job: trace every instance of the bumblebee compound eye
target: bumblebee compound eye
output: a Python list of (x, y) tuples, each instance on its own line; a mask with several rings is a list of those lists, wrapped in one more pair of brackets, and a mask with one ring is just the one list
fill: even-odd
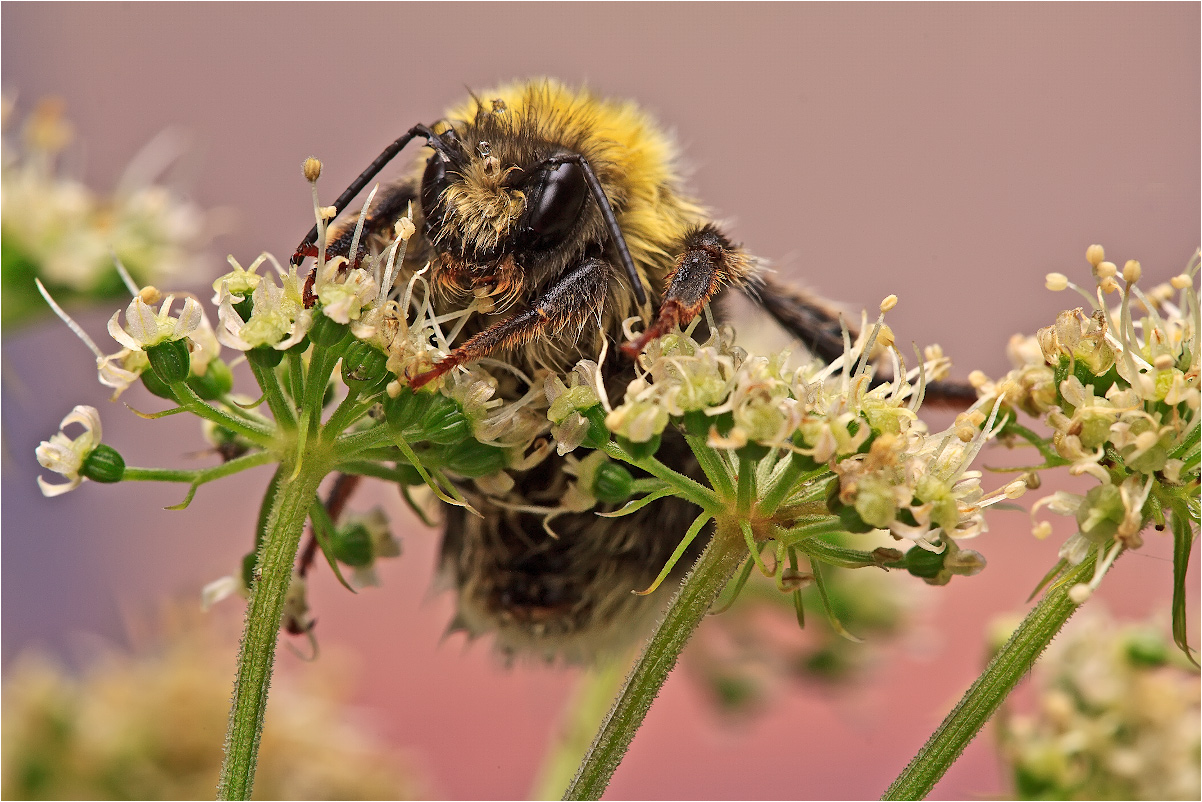
[(539, 169), (527, 183), (526, 194), (526, 212), (521, 234), (522, 245), (534, 249), (543, 249), (553, 247), (561, 242), (571, 231), (579, 217), (589, 190), (583, 169), (577, 162), (564, 162), (557, 164), (548, 164)]

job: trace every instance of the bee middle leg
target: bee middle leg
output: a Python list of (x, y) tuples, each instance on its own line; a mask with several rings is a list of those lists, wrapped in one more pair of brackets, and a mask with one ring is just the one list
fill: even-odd
[(541, 336), (557, 333), (570, 325), (580, 325), (591, 315), (598, 315), (603, 305), (613, 269), (605, 259), (588, 257), (562, 275), (537, 299), (532, 307), (481, 331), (443, 358), (430, 370), (411, 379), (410, 384), (415, 390), (460, 365), (488, 355), (496, 350), (521, 346)]
[(754, 274), (754, 263), (751, 257), (735, 245), (712, 223), (691, 230), (683, 239), (683, 250), (668, 280), (668, 285), (655, 318), (638, 338), (622, 345), (622, 351), (633, 358), (642, 352), (650, 341), (667, 333), (678, 325), (683, 326), (690, 322), (718, 292), (724, 285), (744, 283)]

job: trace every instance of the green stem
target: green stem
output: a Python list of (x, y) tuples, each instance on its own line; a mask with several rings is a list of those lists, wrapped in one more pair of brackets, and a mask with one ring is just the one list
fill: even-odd
[(747, 553), (738, 525), (728, 522), (719, 526), (715, 535), (674, 597), (666, 613), (627, 679), (621, 693), (611, 708), (563, 798), (572, 800), (600, 798), (661, 687), (669, 675), (686, 643)]
[(269, 514), (263, 543), (258, 556), (259, 575), (252, 586), (240, 649), (228, 730), (225, 745), (226, 754), (218, 787), (218, 799), (250, 799), (279, 630), (286, 596), (292, 576), (293, 564), (309, 509), (314, 500), (328, 461), (311, 453), (303, 468), (293, 479), (286, 465), (281, 471), (275, 501)]
[(707, 438), (703, 436), (686, 434), (686, 441), (698, 461), (700, 466), (713, 487), (724, 497), (729, 497), (734, 495), (735, 490), (731, 480), (730, 472), (716, 450), (708, 445)]
[(1046, 467), (1055, 467), (1069, 464), (1069, 461), (1059, 456), (1051, 447), (1046, 438), (1041, 437), (1029, 429), (1012, 420), (1004, 426), (1004, 431), (1018, 435), (1038, 450), (1046, 462)]
[(799, 485), (809, 481), (817, 476), (830, 473), (829, 469), (825, 464), (815, 469), (806, 470), (805, 462), (800, 455), (791, 455), (789, 464), (783, 470), (779, 476), (772, 480), (762, 497), (757, 506), (763, 515), (770, 516), (776, 512), (778, 508), (792, 493)]
[(360, 393), (352, 389), (348, 393), (328, 419), (324, 428), (327, 433), (327, 437), (339, 434), (369, 411), (379, 401), (379, 393), (369, 396), (367, 400), (360, 401)]
[(244, 436), (259, 445), (268, 446), (272, 443), (274, 433), (272, 428), (262, 425), (257, 425), (234, 416), (210, 405), (202, 399), (184, 382), (176, 382), (170, 386), (181, 407), (203, 418), (214, 422)]
[(1022, 678), (1029, 672), (1036, 660), (1079, 606), (1068, 598), (1072, 586), (1093, 579), (1096, 561), (1096, 550), (1091, 550), (1089, 557), (1062, 577), (1042, 598), (909, 764), (881, 797), (885, 800), (913, 800), (925, 798)]
[(604, 447), (604, 451), (612, 458), (626, 462), (643, 470), (666, 483), (681, 495), (704, 509), (716, 512), (724, 507), (712, 491), (694, 480), (675, 471), (653, 457), (636, 459), (611, 440)]
[(257, 359), (248, 357), (247, 361), (270, 409), (274, 418), (280, 426), (295, 428), (296, 422), (296, 415), (294, 407), (285, 395), (274, 368), (267, 366)]
[(240, 457), (218, 465), (203, 469), (190, 470), (126, 467), (121, 481), (159, 481), (201, 484), (231, 475), (257, 466), (277, 462), (278, 456), (266, 451), (260, 451)]

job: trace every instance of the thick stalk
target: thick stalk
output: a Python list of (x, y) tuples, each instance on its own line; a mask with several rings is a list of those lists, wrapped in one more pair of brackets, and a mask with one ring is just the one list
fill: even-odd
[(1069, 599), (1069, 592), (1074, 585), (1091, 580), (1095, 571), (1096, 551), (1091, 550), (1090, 556), (1065, 576), (1045, 594), (927, 742), (882, 796), (883, 800), (915, 800), (925, 798), (1018, 683), (1030, 670), (1039, 656), (1079, 606)]
[(689, 638), (705, 616), (711, 605), (746, 555), (746, 547), (737, 522), (724, 521), (674, 597), (666, 613), (628, 677), (619, 696), (611, 708), (563, 798), (568, 800), (599, 799)]
[(311, 457), (297, 476), (289, 480), (290, 470), (282, 471), (275, 502), (270, 512), (258, 561), (260, 572), (252, 587), (240, 649), (228, 730), (225, 745), (226, 754), (218, 787), (218, 799), (250, 799), (279, 630), (286, 596), (292, 575), (292, 568), (308, 511), (326, 471), (318, 468), (323, 461)]

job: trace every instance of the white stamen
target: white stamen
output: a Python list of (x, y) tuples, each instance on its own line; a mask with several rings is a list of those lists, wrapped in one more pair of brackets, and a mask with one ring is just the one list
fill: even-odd
[(35, 278), (36, 286), (41, 294), (56, 314), (71, 330), (93, 353), (99, 359), (104, 359), (105, 355), (83, 329), (55, 302), (39, 279)]

